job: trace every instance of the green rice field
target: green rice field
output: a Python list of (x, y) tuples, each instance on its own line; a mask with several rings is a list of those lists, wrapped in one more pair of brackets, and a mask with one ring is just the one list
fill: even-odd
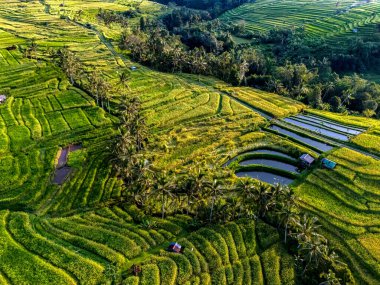
[[(223, 14), (219, 19), (227, 22), (244, 23), (247, 30), (254, 32), (265, 32), (274, 29), (291, 29), (301, 27), (305, 29), (307, 35), (317, 37), (334, 37), (338, 35), (346, 35), (353, 32), (354, 28), (358, 28), (358, 34), (364, 34), (367, 24), (375, 24), (380, 22), (380, 3), (377, 1), (359, 1), (349, 0), (339, 1), (327, 0), (295, 1), (283, 0), (279, 1), (271, 0), (258, 0), (251, 3), (244, 4)], [(362, 32), (361, 27), (364, 27)]]
[[(113, 173), (109, 159), (110, 141), (116, 137), (118, 118), (99, 107), (93, 97), (85, 91), (71, 85), (62, 71), (46, 57), (47, 50), (65, 46), (75, 53), (87, 72), (97, 68), (105, 79), (116, 89), (111, 106), (119, 103), (119, 94), (136, 95), (140, 97), (152, 140), (152, 146), (157, 165), (173, 169), (182, 165), (191, 165), (208, 155), (221, 165), (238, 155), (250, 150), (269, 148), (294, 157), (306, 152), (316, 156), (325, 156), (338, 162), (337, 168), (333, 171), (316, 168), (304, 175), (299, 175), (290, 185), (301, 199), (302, 208), (320, 218), (323, 231), (344, 262), (348, 264), (358, 284), (375, 284), (380, 278), (380, 220), (380, 161), (361, 152), (376, 156), (380, 154), (378, 120), (339, 115), (310, 109), (295, 100), (246, 87), (232, 87), (218, 79), (186, 74), (165, 74), (132, 62), (112, 46), (120, 33), (120, 26), (106, 27), (93, 18), (98, 7), (120, 11), (135, 7), (132, 1), (102, 1), (98, 0), (66, 1), (63, 10), (59, 6), (61, 1), (52, 0), (25, 2), (8, 0), (0, 2), (0, 94), (7, 94), (7, 100), (0, 107), (0, 284), (264, 284), (296, 284), (297, 280), (293, 256), (287, 252), (276, 229), (259, 220), (240, 220), (220, 225), (212, 225), (193, 230), (190, 216), (177, 215), (166, 218), (150, 218), (154, 228), (142, 224), (143, 216), (136, 207), (108, 206), (107, 201), (120, 198), (121, 182)], [(302, 141), (270, 131), (269, 124), (287, 125), (280, 119), (304, 111), (342, 124), (364, 128), (363, 133), (350, 139), (347, 145), (358, 151), (334, 145), (328, 152), (318, 151)], [(68, 145), (80, 145), (81, 149), (69, 154), (68, 163), (72, 170), (62, 185), (52, 183), (60, 151)], [(346, 16), (357, 17), (359, 21), (374, 21), (369, 15), (378, 3), (371, 3), (351, 10)], [(139, 8), (147, 15), (156, 15), (162, 12), (162, 6), (144, 0)], [(133, 65), (138, 69), (130, 73), (129, 89), (118, 87), (118, 75)], [(23, 50), (31, 39), (35, 39), (38, 47), (34, 57), (24, 58)], [(186, 247), (183, 254), (168, 253), (165, 249), (172, 240)], [(305, 130), (287, 127), (309, 139), (323, 140), (323, 138)], [(69, 20), (82, 8), (84, 17), (76, 22)], [(139, 265), (142, 270), (139, 276), (132, 275), (132, 265)], [(335, 9), (329, 0), (321, 0), (332, 14)], [(89, 30), (83, 24), (90, 22), (94, 28)], [(343, 1), (341, 5), (350, 5), (352, 1)], [(270, 24), (263, 22), (262, 29), (266, 29)], [(314, 17), (321, 18), (315, 9)], [(13, 44), (17, 49), (7, 50)]]

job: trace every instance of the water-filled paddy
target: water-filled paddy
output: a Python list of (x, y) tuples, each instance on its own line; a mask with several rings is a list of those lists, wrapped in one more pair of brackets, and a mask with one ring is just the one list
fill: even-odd
[(296, 117), (300, 119), (306, 120), (310, 122), (313, 122), (332, 129), (352, 135), (357, 135), (365, 131), (366, 130), (362, 129), (345, 125), (332, 121), (326, 119), (311, 115), (297, 115)]
[(242, 161), (239, 163), (241, 166), (245, 166), (254, 164), (259, 165), (263, 165), (290, 172), (297, 173), (297, 167), (291, 164), (290, 164), (272, 159), (268, 159), (262, 158), (263, 159), (252, 158), (254, 159), (249, 159)]
[(288, 178), (277, 174), (269, 173), (271, 172), (259, 171), (240, 171), (235, 174), (239, 177), (249, 177), (257, 179), (265, 182), (271, 184), (279, 183), (283, 185), (287, 185), (293, 182), (295, 180), (290, 178)]
[(327, 136), (336, 139), (344, 141), (348, 141), (350, 139), (347, 135), (337, 132), (333, 130), (329, 129), (309, 123), (306, 121), (297, 120), (293, 118), (285, 118), (284, 121), (291, 124), (311, 131), (315, 133)]
[(298, 134), (288, 130), (275, 125), (271, 125), (273, 126), (270, 126), (270, 129), (274, 130), (282, 134), (286, 135), (306, 144), (315, 148), (323, 152), (331, 150), (333, 146), (327, 144), (313, 139), (312, 138), (304, 137)]

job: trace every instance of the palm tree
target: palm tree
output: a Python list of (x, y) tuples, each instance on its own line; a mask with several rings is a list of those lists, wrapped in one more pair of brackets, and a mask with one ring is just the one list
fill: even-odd
[(96, 99), (97, 105), (99, 105), (99, 91), (98, 87), (100, 79), (99, 73), (95, 68), (90, 75), (89, 75), (88, 81), (89, 79), (89, 87), (90, 91), (92, 94)]
[(73, 52), (70, 51), (66, 48), (60, 50), (60, 63), (61, 67), (66, 74), (69, 78), (72, 85), (74, 85), (75, 77), (79, 76), (80, 67), (80, 63), (78, 59)]
[(292, 205), (285, 205), (279, 209), (276, 213), (279, 218), (279, 225), (284, 227), (284, 241), (285, 245), (287, 243), (288, 229), (289, 225), (294, 225), (298, 222), (297, 218), (299, 217), (297, 213), (294, 210)]
[(301, 217), (301, 219), (297, 220), (295, 224), (295, 232), (293, 235), (297, 240), (299, 244), (312, 242), (314, 240), (319, 240), (326, 241), (325, 236), (324, 238), (321, 234), (317, 233), (318, 228), (321, 226), (317, 224), (319, 218), (315, 217), (310, 217), (306, 214)]
[(237, 183), (235, 187), (235, 191), (239, 192), (239, 194), (243, 196), (245, 199), (249, 199), (250, 200), (255, 198), (255, 193), (257, 192), (257, 188), (252, 179), (250, 178), (240, 178)]
[(203, 199), (203, 194), (207, 192), (205, 191), (210, 187), (211, 183), (206, 174), (199, 165), (197, 165), (189, 170), (188, 181), (188, 205), (189, 209), (193, 199), (199, 199), (197, 200)]
[(335, 272), (330, 269), (329, 269), (328, 273), (323, 273), (322, 272), (321, 277), (325, 279), (326, 280), (319, 284), (320, 285), (340, 285), (341, 283), (340, 284), (341, 279), (336, 277), (336, 276)]
[(319, 240), (314, 240), (310, 242), (305, 242), (300, 245), (302, 246), (298, 249), (300, 253), (303, 258), (305, 264), (304, 269), (302, 273), (303, 275), (305, 274), (307, 270), (314, 268), (318, 268), (320, 265), (322, 263), (327, 259), (328, 255), (328, 249), (327, 245)]
[(31, 58), (33, 57), (32, 55), (34, 54), (36, 58), (36, 54), (38, 46), (35, 39), (33, 39), (35, 38), (31, 39), (29, 46), (30, 54)]
[(123, 72), (119, 74), (119, 83), (120, 85), (129, 89), (130, 89), (129, 85), (128, 84), (129, 79), (130, 81), (130, 76), (129, 72), (123, 71)]
[(272, 186), (261, 183), (260, 183), (257, 189), (256, 196), (255, 200), (257, 201), (259, 208), (258, 213), (260, 217), (264, 217), (267, 211), (269, 211), (276, 203), (275, 198), (273, 194), (273, 190)]
[(165, 215), (166, 200), (167, 202), (168, 198), (174, 198), (174, 193), (175, 185), (176, 185), (171, 179), (166, 171), (159, 171), (154, 174), (155, 180), (154, 191), (152, 194), (156, 197), (161, 197), (161, 209), (162, 219), (164, 219)]
[[(216, 179), (214, 179), (212, 183), (209, 185), (209, 189), (205, 190), (208, 192), (209, 192), (212, 198), (211, 201), (211, 207), (209, 221), (211, 225), (213, 213), (215, 201), (216, 201), (217, 197), (219, 197), (223, 195), (223, 185), (220, 180)], [(207, 191), (208, 190), (210, 191)]]

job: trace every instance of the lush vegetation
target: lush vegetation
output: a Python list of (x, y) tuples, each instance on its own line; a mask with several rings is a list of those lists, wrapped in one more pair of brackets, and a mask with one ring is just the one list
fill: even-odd
[[(201, 48), (188, 52), (182, 42), (174, 38), (175, 28), (158, 30), (165, 33), (147, 40), (154, 19), (170, 14), (172, 9), (151, 2), (113, 1), (66, 1), (50, 0), (21, 2), (15, 0), (0, 4), (0, 93), (8, 97), (0, 107), (0, 284), (289, 284), (331, 282), (328, 284), (348, 283), (354, 280), (360, 284), (375, 284), (379, 277), (378, 231), (378, 180), (379, 120), (312, 109), (291, 98), (247, 87), (235, 87), (208, 75), (213, 75), (234, 83), (245, 82), (236, 63), (223, 75), (218, 71), (225, 58), (233, 54), (225, 44), (224, 51), (205, 51)], [(230, 168), (221, 168), (222, 164), (239, 155), (234, 166), (244, 159), (264, 157), (295, 165), (295, 159), (304, 152), (329, 157), (339, 163), (335, 171), (312, 168), (296, 176), (290, 188), (260, 183), (254, 179), (236, 177)], [(326, 153), (301, 140), (272, 131), (270, 123), (286, 128), (306, 138), (338, 145), (320, 134), (287, 124), (282, 118), (297, 114), (303, 110), (344, 125), (361, 127), (365, 132), (342, 144), (358, 151), (340, 148)], [(214, 61), (213, 70), (199, 72), (186, 65), (183, 70), (164, 65), (157, 53), (147, 53), (150, 48), (167, 51), (163, 39), (178, 46), (185, 57), (210, 56)], [(162, 73), (132, 62), (128, 58), (136, 49), (127, 52), (118, 50), (119, 43), (133, 39), (132, 34), (142, 41), (147, 63), (170, 73)], [(62, 150), (69, 145), (80, 145), (81, 149), (69, 153), (65, 166), (71, 170), (61, 186), (51, 183), (60, 163)], [(170, 241), (177, 241), (185, 248), (182, 254), (168, 253), (166, 249)], [(267, 149), (290, 156), (247, 154), (247, 151)], [(372, 92), (374, 85), (365, 83), (363, 89), (357, 88), (361, 93)], [(229, 43), (229, 39), (221, 37), (219, 41)], [(263, 171), (264, 165), (254, 166)]]
[[(218, 21), (210, 21), (210, 16), (205, 11), (197, 11), (182, 7), (174, 9), (159, 20), (149, 21), (142, 17), (139, 28), (124, 31), (120, 40), (120, 48), (128, 51), (135, 60), (160, 70), (168, 72), (185, 72), (215, 76), (234, 85), (247, 85), (273, 92), (288, 97), (294, 98), (315, 108), (337, 112), (346, 112), (361, 113), (368, 117), (379, 116), (379, 109), (380, 88), (378, 84), (364, 79), (357, 75), (347, 75), (347, 73), (367, 72), (378, 74), (380, 42), (375, 38), (357, 38), (348, 44), (338, 47), (322, 38), (318, 39), (308, 37), (304, 29), (272, 29), (266, 33), (244, 34), (245, 28), (222, 24)], [(238, 45), (234, 43), (231, 33), (250, 38), (251, 42)]]

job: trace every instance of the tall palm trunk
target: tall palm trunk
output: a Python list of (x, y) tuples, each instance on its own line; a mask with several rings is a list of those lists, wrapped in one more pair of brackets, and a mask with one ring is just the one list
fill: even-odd
[(162, 219), (164, 219), (165, 211), (165, 205), (164, 192), (162, 195)]
[(210, 215), (209, 219), (210, 225), (212, 221), (213, 211), (214, 205), (216, 197), (214, 196), (213, 195), (212, 201)]

